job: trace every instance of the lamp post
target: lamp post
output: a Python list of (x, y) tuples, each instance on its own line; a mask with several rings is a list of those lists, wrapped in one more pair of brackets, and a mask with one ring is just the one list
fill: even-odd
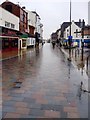
[(71, 42), (72, 38), (71, 33), (71, 0), (70, 1), (70, 35), (68, 39), (69, 41), (69, 56), (68, 60), (71, 61)]
[(82, 47), (82, 52), (81, 61), (83, 61), (83, 53), (84, 41), (84, 20), (83, 18), (82, 25), (82, 41), (81, 39)]

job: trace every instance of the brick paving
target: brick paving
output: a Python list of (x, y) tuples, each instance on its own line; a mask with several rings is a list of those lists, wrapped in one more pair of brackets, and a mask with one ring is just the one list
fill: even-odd
[[(87, 59), (88, 61), (88, 65), (89, 63), (88, 68), (90, 65), (90, 48), (86, 49), (85, 47), (83, 50), (83, 62), (82, 59), (82, 49), (78, 48), (75, 48), (71, 49), (71, 58), (75, 65), (76, 64), (78, 68), (79, 69), (83, 68), (88, 69), (84, 67), (87, 67)], [(69, 56), (69, 50), (67, 49), (61, 48), (61, 50), (65, 53), (68, 58)], [(87, 71), (89, 75), (90, 71)], [(59, 46), (59, 48), (60, 48), (60, 47)]]
[[(33, 52), (29, 51), (27, 53), (22, 56), (17, 57), (10, 59), (2, 61), (2, 89), (3, 87), (2, 96), (3, 103), (2, 112), (3, 118), (86, 118), (88, 117), (87, 110), (87, 106), (85, 105), (89, 103), (84, 104), (82, 103), (86, 101), (81, 100), (82, 104), (79, 102), (79, 98), (77, 96), (77, 87), (73, 86), (74, 83), (80, 84), (82, 77), (78, 74), (76, 69), (75, 69), (71, 63), (69, 67), (68, 64), (69, 64), (67, 60), (63, 54), (60, 50), (56, 48), (54, 50), (50, 44), (45, 44), (42, 49), (41, 47), (38, 52), (34, 50), (32, 51)], [(20, 84), (20, 88), (15, 88), (15, 84), (16, 80), (18, 82), (23, 82)], [(84, 116), (82, 113), (82, 108), (86, 108), (84, 112)], [(82, 105), (81, 109), (79, 106)], [(79, 78), (78, 82), (77, 78)], [(84, 94), (83, 97), (85, 97)]]

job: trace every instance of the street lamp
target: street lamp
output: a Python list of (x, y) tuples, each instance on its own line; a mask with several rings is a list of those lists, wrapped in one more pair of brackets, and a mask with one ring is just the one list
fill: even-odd
[(71, 42), (72, 38), (71, 33), (71, 0), (70, 1), (70, 35), (68, 39), (69, 41), (69, 56), (68, 60), (71, 61)]
[(82, 25), (82, 41), (81, 39), (82, 47), (82, 55), (81, 59), (83, 62), (83, 53), (84, 41), (84, 27), (85, 23), (84, 25), (84, 20), (83, 18)]

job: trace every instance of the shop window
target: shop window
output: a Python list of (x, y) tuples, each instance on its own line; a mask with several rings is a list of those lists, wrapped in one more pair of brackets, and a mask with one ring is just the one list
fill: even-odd
[(22, 40), (22, 47), (26, 47), (26, 40)]
[(18, 39), (14, 39), (13, 41), (12, 39), (11, 46), (14, 47), (18, 47)]
[(11, 44), (12, 47), (14, 47), (14, 41), (12, 41)]
[(15, 28), (15, 25), (11, 23), (11, 28)]
[(5, 20), (5, 25), (6, 27), (10, 27), (10, 23), (6, 21)]
[(9, 42), (7, 38), (3, 38), (2, 41), (2, 49), (10, 48), (9, 47)]
[(18, 47), (18, 39), (16, 39), (15, 42), (15, 47)]

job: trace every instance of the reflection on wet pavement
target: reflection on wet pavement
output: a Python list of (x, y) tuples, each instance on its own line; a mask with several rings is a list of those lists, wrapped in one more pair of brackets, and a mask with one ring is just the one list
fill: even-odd
[[(2, 61), (2, 74), (3, 100), (3, 118), (87, 118), (88, 116), (88, 97), (87, 93), (82, 94), (81, 98), (80, 100), (77, 95), (78, 87), (76, 86), (80, 85), (81, 81), (83, 81), (83, 84), (87, 79), (87, 77), (83, 78), (78, 72), (78, 70), (71, 64), (73, 63), (68, 62), (64, 54), (56, 47), (55, 46), (54, 50), (50, 44), (46, 44), (42, 47), (44, 48), (30, 50), (25, 54), (21, 56), (6, 60)], [(20, 81), (20, 88), (15, 88), (15, 83), (19, 83)]]

